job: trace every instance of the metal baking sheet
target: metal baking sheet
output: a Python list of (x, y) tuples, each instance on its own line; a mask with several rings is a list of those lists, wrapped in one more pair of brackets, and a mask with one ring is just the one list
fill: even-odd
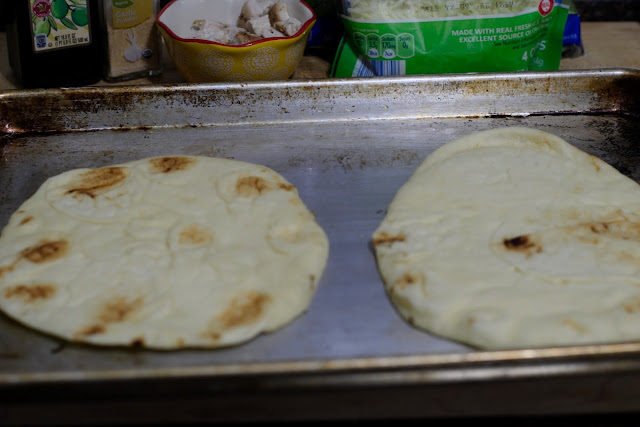
[[(367, 387), (390, 388), (450, 384), (472, 384), (547, 378), (577, 378), (583, 375), (630, 373), (640, 369), (640, 343), (482, 352), (410, 327), (393, 309), (384, 291), (369, 240), (396, 191), (429, 153), (448, 141), (471, 132), (505, 126), (527, 126), (551, 132), (605, 161), (640, 182), (640, 70), (615, 69), (583, 71), (400, 77), (238, 84), (101, 87), (51, 90), (11, 91), (0, 93), (0, 224), (4, 227), (11, 213), (48, 177), (73, 168), (102, 166), (150, 156), (177, 154), (218, 156), (263, 164), (279, 172), (298, 187), (300, 193), (331, 241), (329, 262), (308, 312), (281, 330), (261, 336), (244, 345), (218, 350), (185, 350), (165, 352), (120, 348), (100, 348), (68, 343), (33, 331), (0, 314), (0, 398), (20, 399), (48, 392), (86, 394), (102, 398), (110, 387), (126, 395), (159, 393), (167, 383), (178, 389), (223, 393), (250, 389), (255, 397), (282, 390), (319, 390)], [(393, 412), (373, 411), (352, 405), (353, 413), (393, 416)]]

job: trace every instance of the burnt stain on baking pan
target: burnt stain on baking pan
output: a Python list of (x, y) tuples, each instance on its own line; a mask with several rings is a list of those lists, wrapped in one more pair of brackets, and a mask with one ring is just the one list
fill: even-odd
[[(141, 88), (78, 88), (58, 90), (50, 90), (43, 93), (30, 96), (21, 96), (16, 100), (7, 99), (14, 102), (0, 103), (0, 118), (3, 130), (16, 134), (21, 133), (57, 133), (72, 130), (91, 130), (90, 121), (94, 115), (110, 111), (121, 113), (126, 113), (134, 109), (146, 95)], [(46, 111), (46, 121), (42, 116)]]
[[(0, 105), (0, 134), (12, 135), (54, 134), (83, 131), (99, 131), (108, 130), (125, 132), (131, 130), (149, 130), (157, 126), (152, 115), (136, 114), (147, 106), (152, 109), (171, 109), (197, 107), (197, 108), (218, 107), (222, 104), (231, 106), (237, 96), (230, 91), (222, 96), (218, 93), (208, 94), (186, 88), (155, 88), (127, 86), (129, 87), (94, 87), (53, 89), (37, 93), (23, 94), (18, 91), (14, 94), (5, 94)], [(174, 128), (191, 128), (204, 126), (198, 122), (174, 124)]]
[(19, 353), (13, 352), (0, 352), (0, 359), (9, 360), (18, 360), (23, 358), (23, 355)]
[(637, 76), (629, 76), (622, 74), (613, 79), (593, 78), (588, 80), (586, 89), (591, 93), (598, 93), (598, 102), (602, 102), (601, 110), (616, 111), (626, 112), (627, 111), (633, 111), (638, 112), (640, 109), (640, 87), (638, 84)]

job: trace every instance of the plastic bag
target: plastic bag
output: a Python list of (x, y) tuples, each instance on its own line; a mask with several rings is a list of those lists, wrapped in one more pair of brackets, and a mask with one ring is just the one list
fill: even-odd
[(338, 50), (332, 71), (333, 77), (510, 71), (543, 70), (557, 70), (562, 56), (563, 36), (569, 8), (558, 0), (342, 0), (342, 17), (346, 35)]

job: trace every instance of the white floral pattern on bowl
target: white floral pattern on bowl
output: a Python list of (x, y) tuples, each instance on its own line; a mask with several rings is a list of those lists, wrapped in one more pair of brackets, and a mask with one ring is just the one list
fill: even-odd
[(270, 47), (262, 47), (250, 53), (244, 58), (243, 63), (245, 70), (251, 74), (256, 75), (265, 75), (277, 64), (279, 57), (279, 53), (277, 49)]

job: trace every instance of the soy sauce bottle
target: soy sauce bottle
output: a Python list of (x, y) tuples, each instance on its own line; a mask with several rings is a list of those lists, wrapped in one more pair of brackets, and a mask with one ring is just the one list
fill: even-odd
[(102, 44), (99, 39), (100, 35), (97, 2), (93, 0), (13, 0), (8, 5), (11, 18), (7, 24), (7, 39), (10, 65), (21, 86), (25, 88), (45, 88), (79, 86), (92, 84), (100, 81), (102, 70)]

